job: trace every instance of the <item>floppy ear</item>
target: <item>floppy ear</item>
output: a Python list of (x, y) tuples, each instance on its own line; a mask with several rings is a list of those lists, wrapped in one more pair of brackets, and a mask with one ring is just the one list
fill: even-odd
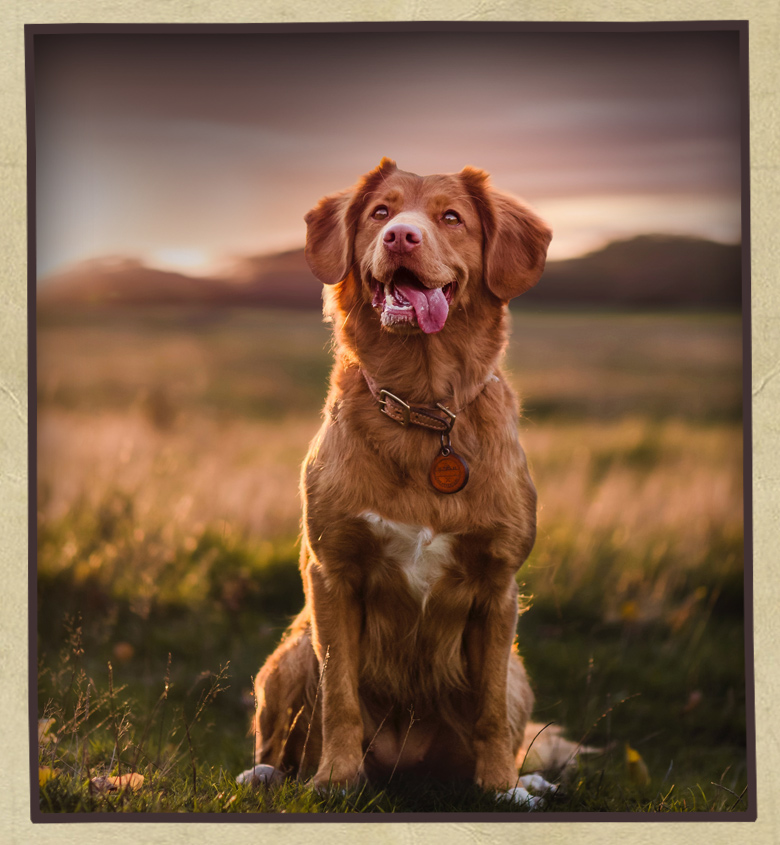
[(395, 162), (385, 156), (378, 167), (368, 173), (352, 188), (324, 198), (304, 216), (307, 227), (305, 257), (314, 275), (325, 284), (336, 284), (347, 276), (353, 262), (353, 250), (356, 225), (365, 194), (373, 190), (383, 177), (397, 168)]
[(307, 225), (307, 233), (305, 249), (305, 257), (312, 272), (321, 282), (331, 285), (337, 283), (346, 277), (351, 266), (354, 232), (348, 231), (347, 220), (347, 212), (353, 199), (352, 189), (323, 199), (303, 217)]
[(485, 282), (493, 294), (505, 302), (531, 289), (539, 280), (544, 270), (548, 246), (552, 237), (552, 230), (529, 208), (512, 196), (499, 192), (488, 185), (486, 172), (467, 167), (461, 173), (462, 178), (477, 201), (482, 215), (485, 241), (483, 274)]

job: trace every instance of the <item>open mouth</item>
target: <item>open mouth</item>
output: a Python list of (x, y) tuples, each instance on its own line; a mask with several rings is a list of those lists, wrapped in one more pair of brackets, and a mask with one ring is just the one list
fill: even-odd
[(449, 283), (440, 288), (426, 288), (414, 273), (404, 268), (397, 269), (389, 282), (382, 283), (377, 280), (372, 280), (373, 297), (371, 306), (380, 309), (381, 324), (386, 327), (393, 327), (405, 325), (419, 328), (426, 334), (436, 333), (442, 329), (446, 321), (453, 292), (454, 282)]

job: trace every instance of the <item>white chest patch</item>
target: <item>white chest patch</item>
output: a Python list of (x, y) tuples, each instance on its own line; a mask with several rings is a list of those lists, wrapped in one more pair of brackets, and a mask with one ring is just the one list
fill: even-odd
[(431, 588), (441, 575), (445, 565), (453, 560), (452, 547), (455, 534), (435, 534), (432, 529), (427, 527), (396, 522), (385, 519), (374, 513), (368, 511), (361, 514), (371, 525), (376, 536), (383, 541), (385, 554), (399, 565), (405, 573), (413, 595), (424, 604)]

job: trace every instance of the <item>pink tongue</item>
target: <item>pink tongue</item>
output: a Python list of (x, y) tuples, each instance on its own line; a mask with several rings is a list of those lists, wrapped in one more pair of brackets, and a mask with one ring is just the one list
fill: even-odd
[(427, 334), (441, 331), (447, 319), (449, 306), (441, 289), (422, 289), (412, 285), (396, 282), (394, 287), (402, 293), (413, 306), (419, 327)]

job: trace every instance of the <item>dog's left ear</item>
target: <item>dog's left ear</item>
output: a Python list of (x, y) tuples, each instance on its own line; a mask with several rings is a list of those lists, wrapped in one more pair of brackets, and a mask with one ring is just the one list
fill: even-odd
[(482, 216), (485, 241), (483, 274), (485, 282), (493, 294), (505, 302), (531, 289), (539, 280), (544, 270), (548, 246), (552, 237), (552, 229), (529, 208), (512, 196), (497, 191), (488, 184), (487, 174), (483, 171), (468, 167), (461, 172), (461, 177), (477, 201)]

